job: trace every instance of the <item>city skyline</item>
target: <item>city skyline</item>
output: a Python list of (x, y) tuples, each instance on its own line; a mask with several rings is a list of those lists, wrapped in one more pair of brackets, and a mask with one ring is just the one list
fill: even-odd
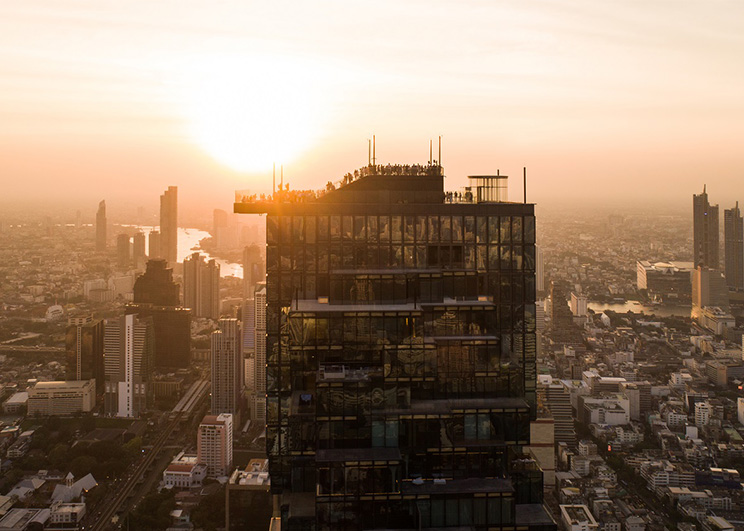
[[(744, 78), (737, 64), (744, 48), (742, 6), (726, 2), (714, 10), (702, 2), (671, 6), (661, 1), (622, 5), (574, 1), (535, 4), (467, 2), (454, 9), (443, 3), (369, 4), (341, 10), (333, 0), (302, 7), (280, 2), (258, 8), (228, 2), (218, 6), (162, 1), (125, 7), (111, 4), (34, 2), (3, 6), (0, 30), (8, 45), (0, 59), (5, 75), (0, 148), (7, 183), (3, 202), (32, 203), (99, 200), (114, 193), (122, 201), (134, 201), (139, 193), (152, 196), (171, 183), (181, 187), (183, 208), (197, 207), (205, 197), (223, 209), (233, 190), (271, 191), (271, 163), (283, 164), (287, 179), (297, 188), (337, 179), (346, 169), (366, 162), (367, 140), (376, 134), (378, 162), (418, 162), (427, 159), (429, 140), (443, 136), (443, 162), (451, 183), (460, 186), (468, 174), (501, 172), (515, 175), (528, 166), (530, 199), (540, 203), (587, 200), (683, 204), (704, 173), (709, 186), (744, 196), (740, 178), (742, 163), (735, 141), (742, 132), (740, 95)], [(226, 92), (215, 85), (235, 87)], [(209, 190), (200, 185), (209, 177)], [(29, 42), (27, 34), (42, 36)]]

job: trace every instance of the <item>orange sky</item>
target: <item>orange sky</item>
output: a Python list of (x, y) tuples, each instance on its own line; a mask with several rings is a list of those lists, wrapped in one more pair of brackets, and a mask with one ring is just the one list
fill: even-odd
[[(459, 187), (467, 174), (501, 172), (519, 177), (522, 166), (528, 166), (530, 200), (547, 203), (568, 198), (607, 200), (650, 198), (684, 204), (706, 181), (712, 200), (726, 207), (744, 196), (744, 67), (744, 4), (737, 2), (460, 1), (289, 2), (191, 1), (28, 0), (0, 3), (0, 203), (75, 199), (81, 204), (133, 202), (154, 208), (166, 185), (179, 185), (181, 204), (229, 207), (234, 189), (269, 190), (271, 185), (271, 160), (277, 157), (293, 187), (320, 187), (367, 162), (367, 139), (375, 133), (379, 162), (426, 162), (429, 140), (443, 134), (443, 161), (451, 188)], [(510, 190), (513, 199), (521, 199), (521, 179), (515, 179)]]

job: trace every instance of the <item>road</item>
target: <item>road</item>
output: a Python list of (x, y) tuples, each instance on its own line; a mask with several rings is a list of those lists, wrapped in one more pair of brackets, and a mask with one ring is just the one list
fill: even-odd
[(133, 494), (134, 490), (148, 468), (154, 461), (173, 431), (178, 427), (183, 413), (178, 412), (174, 417), (160, 434), (152, 446), (152, 448), (138, 464), (133, 472), (124, 480), (124, 484), (114, 493), (113, 498), (110, 502), (104, 505), (104, 508), (97, 517), (97, 521), (93, 522), (90, 528), (93, 531), (109, 529), (114, 516), (130, 495)]

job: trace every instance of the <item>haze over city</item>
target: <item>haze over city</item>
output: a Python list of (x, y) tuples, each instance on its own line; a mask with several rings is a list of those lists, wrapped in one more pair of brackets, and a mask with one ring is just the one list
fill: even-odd
[(739, 144), (744, 132), (744, 4), (731, 2), (437, 1), (314, 2), (31, 0), (0, 4), (0, 531), (744, 531), (744, 216), (744, 158)]
[(229, 203), (234, 189), (270, 192), (271, 162), (281, 165), (294, 188), (337, 179), (350, 169), (367, 163), (367, 140), (376, 134), (378, 163), (428, 161), (428, 140), (443, 136), (443, 162), (449, 182), (461, 186), (467, 175), (501, 171), (515, 176), (528, 166), (530, 199), (544, 205), (569, 200), (685, 204), (702, 179), (727, 195), (744, 195), (741, 148), (744, 77), (739, 60), (744, 54), (744, 6), (736, 2), (598, 2), (579, 1), (517, 2), (344, 2), (166, 2), (28, 1), (3, 3), (0, 7), (2, 94), (0, 101), (0, 152), (4, 205), (73, 203), (76, 209), (107, 196), (112, 204), (139, 201), (142, 193), (152, 196), (168, 184), (180, 185), (184, 206)]

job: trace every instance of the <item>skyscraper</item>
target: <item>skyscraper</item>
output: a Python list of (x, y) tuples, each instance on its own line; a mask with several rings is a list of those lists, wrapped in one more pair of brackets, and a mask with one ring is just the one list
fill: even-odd
[(694, 263), (695, 267), (702, 265), (714, 269), (719, 268), (719, 214), (718, 205), (710, 205), (705, 185), (702, 194), (693, 196), (693, 209)]
[(536, 253), (536, 287), (537, 293), (542, 294), (545, 292), (545, 281), (544, 266), (543, 253), (541, 247), (536, 245), (535, 247)]
[(240, 422), (240, 410), (242, 393), (241, 380), (241, 374), (243, 365), (241, 343), (241, 331), (240, 322), (233, 318), (223, 318), (218, 321), (219, 329), (213, 332), (211, 336), (211, 414), (216, 415), (223, 413), (231, 413), (236, 423)]
[(267, 214), (267, 370), (267, 443), (272, 488), (284, 528), (329, 530), (521, 527), (528, 529), (555, 529), (542, 507), (542, 473), (523, 464), (536, 400), (535, 275), (535, 205), (504, 202), (506, 176), (476, 176), (462, 193), (444, 193), (444, 172), (438, 164), (406, 166), (369, 166), (346, 175), (342, 183), (323, 192), (279, 192), (270, 200), (236, 202), (235, 212)]
[(744, 222), (737, 202), (735, 208), (724, 210), (724, 229), (725, 251), (725, 275), (727, 284), (730, 289), (735, 289), (739, 290), (744, 289)]
[(169, 186), (167, 190), (160, 196), (160, 243), (161, 249), (160, 256), (166, 260), (172, 265), (177, 262), (178, 225), (177, 208), (177, 186)]
[(729, 296), (725, 278), (719, 270), (713, 269), (702, 266), (698, 266), (693, 273), (692, 284), (692, 305), (691, 316), (696, 319), (700, 318), (702, 314), (702, 310), (707, 307), (717, 307), (725, 311), (729, 310)]
[(199, 463), (207, 465), (207, 476), (212, 477), (226, 476), (232, 471), (233, 451), (233, 418), (231, 414), (224, 413), (219, 415), (208, 415), (204, 417), (199, 426), (197, 440), (197, 459)]
[(119, 268), (128, 269), (131, 265), (131, 239), (129, 235), (121, 233), (117, 237), (117, 264)]
[(220, 266), (212, 258), (208, 263), (198, 251), (183, 261), (184, 297), (184, 306), (192, 309), (193, 316), (215, 319), (219, 318), (220, 313), (219, 309), (220, 299), (219, 293), (220, 287)]
[(254, 298), (254, 366), (252, 387), (253, 391), (252, 398), (252, 418), (262, 422), (266, 422), (266, 310), (266, 286), (265, 282), (261, 282), (256, 287)]
[(106, 207), (105, 200), (101, 200), (98, 209), (96, 216), (96, 251), (102, 252), (106, 250), (107, 244), (107, 226)]
[(132, 314), (107, 321), (105, 328), (104, 344), (105, 360), (105, 413), (119, 417), (138, 417), (147, 406), (148, 400), (147, 384), (149, 380), (154, 346), (153, 335), (153, 327), (151, 319), (142, 319)]
[(126, 312), (152, 318), (154, 330), (154, 367), (161, 369), (174, 368), (188, 368), (191, 357), (191, 337), (190, 333), (191, 317), (191, 310), (180, 306), (179, 285), (174, 282), (172, 269), (168, 268), (165, 259), (148, 260), (146, 272), (138, 277), (134, 285), (134, 304), (127, 304)]
[(148, 257), (151, 259), (157, 259), (162, 258), (161, 251), (161, 247), (160, 231), (151, 230), (148, 236)]
[(146, 238), (144, 232), (138, 231), (133, 235), (132, 242), (132, 261), (135, 268), (140, 269), (145, 268), (146, 254)]
[(156, 259), (147, 261), (146, 271), (136, 279), (134, 286), (134, 303), (147, 303), (159, 306), (180, 306), (180, 292), (179, 285), (173, 281), (173, 273), (172, 269), (167, 267), (167, 261), (160, 259)]
[(86, 380), (95, 379), (96, 385), (96, 397), (103, 396), (104, 390), (104, 321), (100, 319), (95, 319), (90, 315), (69, 318), (66, 334), (66, 380)]
[(243, 289), (244, 297), (252, 297), (257, 283), (265, 280), (265, 261), (262, 256), (260, 247), (256, 244), (245, 247), (243, 253)]

